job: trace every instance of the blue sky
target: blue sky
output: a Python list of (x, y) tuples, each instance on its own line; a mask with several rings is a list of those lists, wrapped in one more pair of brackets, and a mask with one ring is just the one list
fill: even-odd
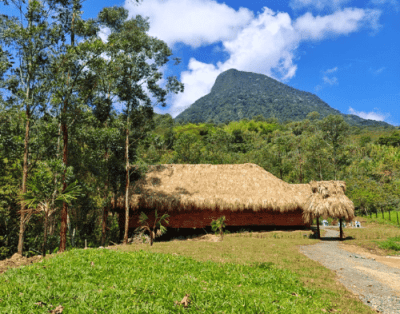
[(144, 0), (139, 4), (131, 0), (124, 1), (110, 0), (88, 0), (83, 3), (84, 18), (95, 17), (104, 6), (122, 5), (129, 10), (132, 17), (138, 14), (149, 18), (150, 26), (149, 34), (165, 41), (172, 50), (174, 57), (181, 57), (182, 63), (175, 67), (173, 59), (162, 70), (165, 77), (174, 75), (185, 84), (185, 93), (168, 96), (167, 108), (155, 107), (157, 113), (169, 113), (174, 117), (199, 98), (209, 93), (218, 74), (231, 68), (268, 75), (292, 87), (315, 94), (332, 107), (346, 114), (350, 113), (366, 118), (383, 121), (400, 126), (400, 60), (400, 2), (396, 0), (366, 0), (362, 1), (340, 0), (304, 0), (272, 1), (250, 0), (245, 1), (229, 0), (222, 1), (204, 0)]

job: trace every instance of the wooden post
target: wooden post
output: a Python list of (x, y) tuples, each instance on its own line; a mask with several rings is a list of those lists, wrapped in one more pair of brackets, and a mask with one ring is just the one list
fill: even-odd
[(317, 235), (318, 239), (320, 239), (320, 235), (319, 220), (319, 216), (316, 217), (317, 227)]
[(340, 240), (344, 239), (343, 238), (343, 231), (342, 222), (342, 218), (339, 218), (340, 228)]
[(391, 222), (391, 217), (390, 210), (389, 208), (389, 219)]
[(381, 209), (382, 215), (382, 219), (384, 219), (384, 212), (383, 208)]
[(399, 222), (398, 211), (396, 212), (397, 216), (397, 223), (400, 224)]
[(376, 209), (376, 218), (378, 218), (378, 209)]
[(370, 211), (370, 217), (372, 220), (372, 211)]

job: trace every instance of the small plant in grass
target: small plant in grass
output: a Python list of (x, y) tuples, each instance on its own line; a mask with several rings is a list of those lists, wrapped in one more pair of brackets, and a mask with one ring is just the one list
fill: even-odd
[(141, 212), (139, 219), (139, 221), (142, 226), (135, 229), (135, 232), (142, 231), (142, 232), (146, 230), (150, 233), (150, 243), (151, 247), (153, 245), (153, 241), (156, 237), (160, 236), (166, 232), (166, 228), (161, 224), (165, 221), (168, 225), (169, 221), (166, 219), (170, 216), (169, 215), (165, 213), (158, 221), (157, 210), (155, 210), (155, 218), (154, 223), (152, 229), (151, 229), (149, 225), (144, 225), (145, 221), (148, 219), (147, 215), (143, 212)]
[(217, 234), (217, 230), (218, 230), (222, 240), (223, 236), (223, 228), (226, 226), (224, 222), (225, 222), (225, 216), (223, 216), (218, 219), (213, 221), (212, 220), (211, 226), (213, 231)]

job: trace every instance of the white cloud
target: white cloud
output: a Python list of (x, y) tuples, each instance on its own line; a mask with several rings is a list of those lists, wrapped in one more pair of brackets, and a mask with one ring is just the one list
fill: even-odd
[(189, 62), (188, 69), (190, 71), (185, 71), (181, 73), (181, 82), (183, 82), (185, 86), (185, 92), (173, 96), (174, 104), (171, 110), (171, 115), (174, 117), (184, 110), (198, 99), (210, 92), (211, 88), (215, 82), (216, 78), (221, 71), (217, 69), (214, 65), (210, 64), (203, 63), (191, 58)]
[[(239, 70), (264, 74), (283, 81), (291, 79), (296, 74), (297, 66), (294, 62), (296, 57), (296, 50), (301, 41), (311, 41), (322, 40), (332, 35), (346, 35), (359, 30), (363, 27), (377, 28), (380, 11), (376, 10), (350, 9), (345, 9), (326, 16), (317, 16), (307, 13), (293, 21), (287, 13), (281, 12), (277, 13), (266, 7), (255, 16), (250, 10), (243, 8), (236, 11), (225, 4), (221, 4), (211, 0), (148, 0), (137, 6), (130, 4), (126, 1), (125, 7), (130, 10), (130, 17), (139, 14), (144, 17), (149, 16), (150, 29), (148, 34), (166, 42), (170, 47), (176, 43), (183, 43), (195, 48), (206, 45), (215, 44), (222, 45), (222, 50), (229, 55), (226, 61), (215, 64), (207, 64), (191, 58), (186, 71), (181, 72), (180, 80), (185, 86), (185, 92), (170, 96), (172, 104), (170, 111), (173, 118), (198, 99), (210, 92), (217, 76), (222, 72), (231, 68)], [(337, 85), (337, 78), (329, 78), (329, 82)]]
[(353, 8), (347, 8), (329, 15), (314, 17), (309, 11), (295, 21), (294, 27), (303, 40), (320, 40), (331, 35), (347, 35), (358, 30), (364, 26), (368, 26), (376, 31), (380, 26), (378, 22), (381, 12), (377, 10)]
[(225, 40), (235, 38), (240, 29), (247, 24), (253, 19), (254, 15), (248, 8), (240, 8), (237, 12), (225, 4), (221, 4), (211, 0), (153, 0), (143, 2), (139, 5), (133, 4), (132, 1), (126, 1), (125, 6), (130, 12), (130, 16), (141, 15), (144, 17), (149, 17), (150, 28), (149, 35), (154, 36), (166, 42), (170, 47), (177, 42), (181, 42), (196, 48)]
[(337, 9), (341, 7), (345, 4), (351, 0), (292, 0), (289, 2), (289, 6), (294, 9), (309, 8), (314, 8), (318, 10), (322, 10), (326, 8)]
[(297, 66), (293, 64), (294, 52), (298, 45), (299, 39), (292, 26), (292, 22), (290, 16), (286, 13), (276, 13), (265, 7), (263, 12), (240, 32), (236, 38), (232, 40), (223, 42), (224, 49), (230, 54), (230, 58), (223, 64), (219, 63), (217, 64), (220, 70), (224, 71), (230, 68), (235, 68), (239, 70), (261, 73), (273, 77), (272, 70), (276, 70), (280, 72), (283, 81), (294, 77)]
[(375, 109), (376, 111), (375, 112), (373, 111), (369, 112), (357, 111), (350, 107), (349, 108), (348, 112), (351, 114), (356, 115), (364, 119), (367, 119), (379, 121), (383, 121), (389, 117), (390, 117), (390, 114), (388, 113), (381, 113), (376, 107)]
[(387, 67), (381, 67), (381, 68), (374, 70), (371, 68), (369, 68), (369, 71), (373, 73), (375, 75), (377, 75), (383, 72), (386, 68)]
[(334, 77), (330, 78), (326, 76), (324, 76), (323, 79), (324, 82), (330, 85), (334, 85), (338, 84), (338, 80), (337, 77)]
[(111, 33), (111, 30), (109, 28), (105, 27), (100, 27), (100, 32), (99, 30), (98, 35), (103, 42), (106, 43), (108, 42), (108, 37)]
[(338, 69), (339, 68), (335, 67), (334, 68), (326, 70), (324, 73), (327, 74), (336, 72)]

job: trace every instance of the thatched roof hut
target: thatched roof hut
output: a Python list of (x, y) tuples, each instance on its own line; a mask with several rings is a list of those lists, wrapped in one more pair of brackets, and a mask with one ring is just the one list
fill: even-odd
[(308, 222), (316, 217), (328, 217), (342, 219), (348, 222), (354, 219), (354, 203), (345, 195), (346, 185), (344, 181), (312, 181), (310, 184), (312, 193), (304, 204), (304, 212), (303, 216), (306, 222)]
[[(226, 216), (226, 225), (236, 226), (255, 225), (298, 226), (306, 226), (302, 217), (302, 200), (293, 196), (293, 189), (291, 185), (274, 176), (257, 165), (248, 163), (246, 164), (224, 164), (220, 165), (200, 164), (171, 164), (150, 166), (148, 173), (131, 188), (130, 208), (133, 213), (130, 219), (130, 227), (137, 227), (137, 217), (141, 211), (147, 212), (150, 220), (151, 212), (156, 209), (158, 213), (166, 212), (170, 215), (168, 227), (175, 228), (203, 227), (210, 225), (211, 221), (221, 216)], [(120, 197), (117, 201), (116, 208), (121, 212), (124, 208), (124, 198)], [(124, 215), (120, 215), (120, 225), (124, 223)]]
[[(133, 186), (130, 201), (131, 210), (142, 206), (171, 211), (191, 210), (195, 208), (227, 210), (235, 211), (249, 209), (254, 211), (263, 210), (270, 210), (284, 212), (298, 209), (300, 204), (297, 198), (292, 197), (293, 192), (291, 185), (274, 176), (256, 164), (248, 163), (244, 164), (224, 164), (220, 165), (200, 164), (171, 164), (151, 166), (145, 178), (139, 181)], [(124, 207), (124, 200), (121, 196), (116, 203), (118, 207)]]
[[(344, 181), (311, 181), (309, 185), (311, 188), (312, 194), (308, 196), (302, 207), (304, 211), (303, 216), (305, 222), (310, 223), (313, 218), (325, 217), (337, 218), (341, 223), (343, 219), (348, 222), (352, 221), (354, 218), (354, 203), (345, 195), (346, 185)], [(341, 225), (340, 230), (340, 238), (342, 238), (343, 233)]]

